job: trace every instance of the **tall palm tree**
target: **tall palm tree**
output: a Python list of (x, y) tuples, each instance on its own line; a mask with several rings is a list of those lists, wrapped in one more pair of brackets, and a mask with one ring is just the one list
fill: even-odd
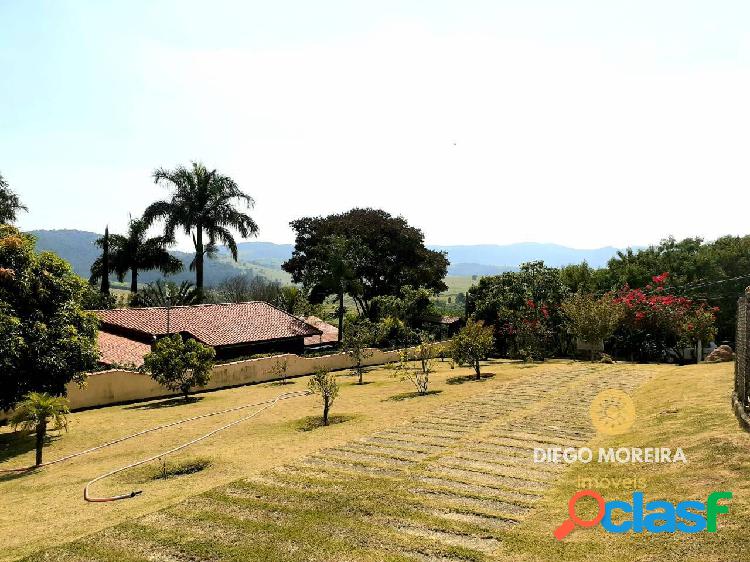
[[(131, 277), (131, 293), (135, 294), (138, 290), (138, 273), (143, 270), (158, 270), (165, 274), (178, 273), (182, 268), (182, 262), (177, 258), (169, 254), (165, 247), (168, 241), (162, 236), (147, 238), (148, 227), (143, 220), (134, 219), (130, 221), (127, 235), (108, 234), (108, 242), (104, 236), (97, 240), (97, 245), (103, 248), (108, 243), (108, 273), (115, 273), (119, 281), (123, 281), (126, 274), (130, 271)], [(104, 274), (104, 255), (96, 259), (92, 265), (90, 283), (96, 283)]]
[(27, 207), (22, 204), (17, 194), (11, 190), (7, 182), (0, 173), (0, 224), (9, 224), (15, 222), (18, 211), (28, 211)]
[(181, 229), (186, 234), (191, 235), (195, 249), (195, 258), (190, 267), (196, 274), (196, 287), (202, 295), (204, 272), (204, 257), (214, 255), (217, 251), (217, 241), (225, 244), (229, 249), (234, 260), (238, 260), (236, 243), (231, 229), (237, 230), (243, 238), (258, 235), (258, 226), (250, 216), (236, 209), (235, 204), (244, 202), (249, 210), (254, 204), (253, 199), (242, 191), (232, 179), (214, 170), (208, 170), (202, 163), (192, 162), (190, 168), (180, 166), (173, 170), (157, 169), (153, 174), (154, 181), (172, 190), (172, 199), (154, 202), (145, 210), (143, 221), (150, 226), (156, 219), (165, 219), (164, 233), (166, 239), (173, 240), (176, 230)]
[(42, 465), (42, 451), (49, 424), (52, 423), (52, 429), (57, 430), (63, 429), (67, 430), (67, 415), (69, 411), (68, 401), (63, 397), (43, 393), (31, 392), (17, 405), (11, 418), (11, 422), (15, 429), (19, 428), (25, 432), (34, 432), (36, 439), (36, 457), (35, 466)]

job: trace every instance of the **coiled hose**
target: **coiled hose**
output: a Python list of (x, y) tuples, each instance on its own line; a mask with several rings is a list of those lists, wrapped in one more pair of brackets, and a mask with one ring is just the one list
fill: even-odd
[(261, 408), (250, 414), (242, 418), (233, 421), (209, 432), (199, 437), (178, 446), (145, 459), (138, 461), (108, 472), (97, 477), (88, 482), (84, 488), (83, 495), (86, 502), (108, 502), (131, 498), (141, 494), (141, 490), (133, 491), (129, 493), (119, 495), (103, 497), (91, 497), (89, 494), (89, 488), (95, 483), (113, 475), (144, 464), (184, 449), (229, 428), (252, 418), (264, 411), (273, 407), (281, 400), (310, 395), (310, 391), (305, 390), (280, 394), (274, 399), (256, 404), (257, 405), (264, 404)]
[(89, 487), (95, 483), (108, 477), (181, 450), (210, 437), (215, 434), (254, 417), (264, 411), (274, 406), (280, 401), (309, 395), (311, 391), (304, 390), (283, 393), (270, 400), (243, 405), (191, 417), (161, 425), (134, 433), (45, 463), (18, 468), (0, 469), (0, 473), (14, 473), (25, 472), (46, 467), (88, 454), (146, 434), (193, 421), (258, 406), (263, 406), (251, 414), (217, 428), (206, 434), (169, 450), (140, 461), (136, 462), (101, 475), (88, 482), (84, 488), (84, 499), (89, 502), (105, 502), (131, 498), (139, 494), (143, 491), (134, 491), (130, 493), (115, 496), (98, 498), (89, 496)]

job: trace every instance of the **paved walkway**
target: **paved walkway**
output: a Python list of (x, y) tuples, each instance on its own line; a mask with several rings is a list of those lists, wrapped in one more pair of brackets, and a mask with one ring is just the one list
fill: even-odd
[(476, 397), (453, 403), (411, 421), (320, 452), (257, 478), (233, 483), (138, 520), (103, 532), (81, 546), (69, 546), (45, 560), (153, 560), (163, 562), (184, 562), (200, 560), (414, 560), (429, 561), (490, 560), (500, 544), (498, 534), (524, 522), (546, 490), (555, 483), (566, 466), (533, 463), (534, 447), (583, 446), (595, 435), (588, 413), (592, 398), (607, 387), (631, 392), (651, 375), (645, 368), (576, 364), (568, 369), (532, 369), (529, 374), (483, 393), (479, 383)]

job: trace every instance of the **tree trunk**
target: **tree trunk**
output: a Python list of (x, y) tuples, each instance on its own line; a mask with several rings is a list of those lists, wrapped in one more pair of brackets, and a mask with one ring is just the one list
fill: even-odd
[(196, 283), (196, 287), (200, 301), (202, 301), (203, 295), (204, 269), (203, 271), (204, 259), (203, 234), (202, 226), (198, 225), (197, 228), (195, 242), (195, 248), (196, 252), (195, 259)]
[(361, 365), (358, 365), (357, 368), (359, 378), (358, 383), (360, 385), (364, 384), (363, 383), (363, 369)]
[(594, 362), (595, 358), (595, 353), (593, 345), (593, 343), (590, 350), (590, 361), (593, 362)]
[(36, 428), (36, 456), (35, 465), (38, 466), (42, 464), (43, 451), (44, 441), (46, 433), (47, 425), (46, 420), (38, 424)]
[(105, 295), (109, 295), (110, 290), (109, 277), (109, 236), (108, 227), (107, 225), (105, 232), (102, 250), (103, 250), (102, 257), (102, 276), (100, 292)]
[(324, 426), (328, 426), (329, 409), (330, 406), (327, 400), (324, 401), (323, 420), (323, 424)]
[(338, 297), (339, 302), (338, 313), (338, 343), (341, 343), (342, 339), (343, 331), (344, 304), (344, 294), (343, 289), (340, 289)]
[(703, 359), (703, 348), (702, 341), (699, 339), (697, 343), (697, 362), (700, 363)]
[(478, 360), (476, 360), (474, 364), (474, 367), (476, 375), (476, 380), (481, 380), (480, 367), (480, 361)]
[(137, 294), (138, 290), (138, 270), (135, 266), (131, 270), (131, 286), (130, 290), (132, 294)]

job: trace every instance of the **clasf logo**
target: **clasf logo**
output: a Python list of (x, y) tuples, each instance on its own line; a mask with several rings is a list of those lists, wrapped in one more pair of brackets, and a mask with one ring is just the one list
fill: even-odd
[[(659, 533), (696, 533), (704, 531), (717, 532), (717, 515), (729, 513), (729, 506), (717, 503), (722, 499), (731, 500), (733, 492), (712, 492), (705, 503), (697, 501), (682, 501), (675, 505), (667, 501), (657, 500), (644, 503), (644, 492), (634, 491), (630, 502), (615, 500), (605, 502), (604, 498), (595, 490), (582, 490), (573, 495), (568, 503), (569, 518), (554, 531), (555, 538), (560, 541), (577, 526), (588, 528), (601, 524), (606, 531), (612, 533), (642, 532)], [(585, 497), (593, 498), (598, 503), (598, 510), (594, 519), (582, 519), (577, 516), (575, 509), (577, 501)], [(612, 522), (612, 515), (618, 511), (625, 515), (624, 521), (617, 523)]]

